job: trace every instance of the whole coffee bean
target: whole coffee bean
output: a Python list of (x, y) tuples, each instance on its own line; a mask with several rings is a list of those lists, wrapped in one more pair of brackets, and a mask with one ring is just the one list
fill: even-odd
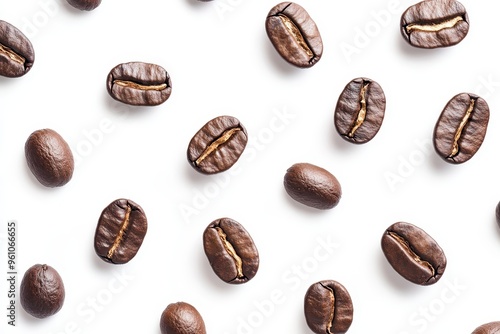
[(107, 76), (107, 90), (111, 97), (126, 104), (138, 106), (154, 106), (162, 104), (170, 97), (172, 89), (172, 85), (170, 77), (166, 70), (159, 65), (141, 62), (131, 62), (120, 64), (114, 67)]
[(124, 264), (134, 258), (143, 242), (147, 231), (147, 218), (142, 208), (134, 202), (128, 199), (117, 199), (108, 205), (102, 212), (99, 218), (94, 239), (94, 248), (98, 256), (104, 261), (115, 264)]
[(484, 324), (475, 329), (472, 333), (473, 334), (500, 334), (500, 321), (494, 321), (496, 322), (492, 322)]
[(70, 181), (73, 175), (74, 169), (74, 158), (71, 149), (65, 140), (55, 131), (51, 129), (42, 129), (33, 132), (28, 138), (25, 144), (25, 155), (27, 162), (29, 168), (38, 181), (43, 185), (47, 187), (59, 187), (64, 185)]
[(7, 77), (20, 77), (29, 72), (33, 65), (35, 58), (33, 46), (30, 41), (19, 29), (7, 22), (0, 20), (0, 75)]
[(334, 123), (337, 131), (341, 136), (345, 140), (353, 143), (360, 144), (370, 141), (378, 132), (382, 124), (384, 118), (386, 103), (385, 95), (380, 85), (376, 82), (370, 79), (361, 77), (354, 79), (346, 85), (338, 99), (334, 115)]
[(403, 277), (409, 281), (423, 286), (435, 284), (441, 277), (445, 270), (447, 262), (444, 252), (435, 240), (424, 231), (418, 227), (409, 223), (403, 222), (398, 222), (387, 228), (383, 235), (381, 242), (382, 249), (385, 256), (392, 267)]
[(441, 113), (434, 128), (433, 139), (434, 147), (439, 156), (447, 162), (454, 164), (459, 164), (468, 161), (479, 149), (482, 144), (486, 134), (490, 114), (488, 105), (485, 100), (473, 94), (466, 93), (462, 93), (453, 97), (447, 104)]
[(401, 31), (402, 35), (407, 42), (414, 47), (431, 49), (429, 48), (447, 47), (457, 44), (464, 39), (468, 32), (469, 28), (469, 22), (468, 15), (465, 8), (460, 2), (453, 0), (426, 0), (409, 7), (402, 15), (400, 23)]
[(303, 7), (295, 3), (289, 2), (282, 2), (271, 9), (268, 14), (265, 25), (267, 34), (271, 42), (276, 50), (284, 60), (291, 64), (301, 68), (307, 68), (311, 67), (319, 61), (322, 55), (323, 49), (323, 45), (320, 33), (315, 23)]
[(98, 7), (101, 3), (101, 0), (67, 0), (68, 3), (72, 6), (80, 10), (89, 11), (93, 10)]
[(329, 333), (334, 334), (339, 334), (346, 333), (351, 325), (353, 320), (353, 304), (350, 296), (346, 288), (341, 284), (333, 280), (324, 280), (311, 285), (305, 294), (304, 305), (304, 311), (307, 324), (314, 333), (321, 334)]
[(309, 163), (296, 163), (289, 168), (285, 174), (284, 179), (284, 186), (287, 193), (295, 200), (307, 206), (319, 209), (330, 209), (335, 207), (339, 203), (342, 193), (340, 184), (335, 176), (325, 169)]
[(65, 290), (62, 278), (56, 270), (50, 266), (45, 264), (35, 264), (26, 271), (22, 279), (20, 287), (20, 301), (23, 308), (27, 313), (37, 318), (46, 318), (55, 314), (60, 311), (64, 303), (65, 297)]
[(500, 202), (498, 202), (496, 207), (495, 212), (496, 221), (499, 227), (500, 227)]
[(222, 218), (214, 221), (207, 226), (203, 234), (203, 244), (205, 253), (213, 270), (218, 277), (226, 283), (235, 284), (245, 283), (252, 279), (257, 272), (259, 265), (259, 254), (253, 240), (250, 235), (241, 224), (234, 220), (229, 218)]
[(162, 313), (160, 320), (160, 329), (162, 334), (206, 334), (206, 330), (204, 321), (200, 314), (194, 306), (185, 302), (176, 302), (168, 305)]
[(213, 174), (225, 171), (235, 164), (245, 149), (248, 140), (248, 136), (245, 128), (236, 117), (228, 116), (219, 116), (206, 123), (192, 138), (188, 146), (187, 153), (187, 158), (191, 166), (197, 171), (204, 174)]

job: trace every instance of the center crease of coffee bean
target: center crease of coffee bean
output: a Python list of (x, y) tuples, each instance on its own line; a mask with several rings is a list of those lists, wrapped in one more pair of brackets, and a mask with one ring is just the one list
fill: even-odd
[(279, 17), (289, 33), (291, 34), (299, 45), (304, 51), (308, 57), (312, 58), (314, 57), (314, 53), (309, 46), (305, 40), (300, 30), (297, 26), (290, 18), (285, 15), (281, 13), (277, 15)]
[(242, 260), (239, 256), (231, 243), (227, 240), (227, 236), (223, 230), (223, 229), (219, 227), (215, 227), (216, 230), (226, 250), (233, 259), (235, 263), (237, 270), (237, 275), (235, 279), (239, 278), (243, 278), (245, 277), (243, 273), (242, 264)]
[(233, 135), (239, 131), (241, 131), (241, 128), (237, 127), (225, 131), (222, 135), (210, 144), (202, 153), (197, 159), (195, 162), (195, 165), (199, 165), (203, 160), (213, 152), (221, 145), (222, 145), (228, 141)]
[(459, 146), (458, 142), (460, 139), (464, 128), (470, 119), (474, 109), (476, 99), (472, 98), (471, 98), (468, 109), (467, 110), (463, 118), (462, 119), (460, 124), (455, 134), (452, 149), (452, 151), (448, 157), (449, 158), (451, 158), (455, 156), (459, 153)]
[(130, 220), (130, 214), (132, 210), (131, 206), (127, 204), (127, 207), (125, 215), (124, 220), (121, 225), (120, 229), (114, 241), (112, 246), (109, 250), (107, 254), (107, 258), (110, 260), (121, 243), (126, 232), (129, 226)]
[(153, 90), (160, 91), (165, 89), (169, 86), (166, 83), (158, 85), (144, 85), (136, 83), (131, 81), (119, 80), (115, 80), (112, 82), (116, 85), (129, 88), (148, 91), (149, 90)]
[(393, 238), (400, 244), (415, 261), (416, 262), (426, 267), (431, 271), (431, 275), (430, 278), (434, 277), (435, 275), (435, 270), (432, 265), (428, 262), (424, 260), (421, 259), (420, 256), (415, 253), (411, 248), (408, 242), (402, 237), (396, 233), (394, 232), (388, 232), (389, 236)]
[(327, 334), (335, 334), (331, 332), (331, 328), (333, 327), (333, 323), (335, 318), (335, 313), (336, 309), (335, 304), (335, 295), (333, 289), (329, 287), (324, 285), (325, 284), (319, 283), (326, 289), (330, 291), (329, 295), (331, 302), (332, 307), (328, 321)]
[(360, 92), (360, 109), (354, 124), (352, 128), (348, 134), (348, 137), (352, 138), (353, 137), (355, 132), (363, 123), (366, 117), (367, 110), (366, 99), (365, 95), (367, 90), (370, 83), (368, 82), (363, 82), (363, 86)]
[(16, 53), (11, 49), (1, 44), (0, 45), (0, 53), (4, 54), (9, 58), (14, 61), (20, 64), (24, 65), (25, 61), (26, 61), (25, 58)]
[(437, 23), (425, 24), (420, 24), (416, 23), (412, 24), (408, 24), (405, 28), (406, 28), (407, 33), (409, 33), (413, 30), (415, 30), (427, 32), (435, 32), (439, 31), (443, 29), (450, 28), (454, 27), (457, 23), (464, 20), (463, 16), (458, 16), (451, 19), (441, 22)]

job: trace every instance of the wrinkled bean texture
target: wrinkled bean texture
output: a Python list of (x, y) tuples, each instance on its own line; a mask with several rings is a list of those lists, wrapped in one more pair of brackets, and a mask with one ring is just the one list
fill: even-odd
[(202, 317), (195, 307), (185, 302), (176, 302), (168, 305), (162, 313), (160, 320), (160, 329), (162, 334), (206, 334), (206, 330), (204, 321)]
[(96, 8), (100, 5), (102, 0), (67, 0), (68, 3), (72, 6), (80, 10), (86, 11), (90, 11), (95, 9)]
[(494, 321), (496, 322), (492, 322), (484, 324), (475, 329), (472, 333), (473, 334), (500, 334), (500, 321)]
[(35, 57), (33, 46), (30, 41), (18, 28), (7, 22), (0, 20), (0, 75), (13, 78), (22, 76), (29, 72), (34, 63)]

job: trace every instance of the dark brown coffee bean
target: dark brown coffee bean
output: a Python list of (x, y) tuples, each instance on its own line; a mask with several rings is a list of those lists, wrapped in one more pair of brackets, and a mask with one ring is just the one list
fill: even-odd
[(500, 334), (500, 321), (495, 321), (497, 322), (492, 322), (484, 324), (475, 329), (472, 333), (473, 334)]
[(229, 116), (219, 116), (206, 123), (193, 137), (188, 145), (187, 154), (188, 161), (194, 169), (203, 174), (213, 174), (225, 171), (235, 164), (245, 149), (248, 139), (247, 133), (245, 128), (236, 117)]
[(321, 334), (329, 333), (334, 334), (339, 334), (346, 333), (351, 325), (353, 320), (353, 304), (350, 296), (346, 288), (341, 284), (332, 280), (325, 280), (312, 284), (309, 288), (306, 293), (304, 301), (304, 311), (307, 324), (314, 333)]
[(498, 202), (496, 207), (495, 212), (496, 221), (499, 227), (500, 227), (500, 202)]
[(172, 85), (170, 77), (166, 70), (159, 65), (141, 62), (131, 62), (120, 64), (113, 68), (108, 75), (107, 80), (107, 89), (110, 96), (119, 101), (130, 105), (141, 106), (155, 106), (164, 103), (170, 97), (172, 89)]
[(467, 13), (464, 7), (460, 2), (453, 0), (425, 0), (410, 7), (403, 13), (400, 22), (401, 32), (405, 40), (411, 45), (415, 47), (431, 49), (429, 48), (447, 47), (457, 44), (464, 39), (468, 32), (469, 28), (469, 21)]
[(305, 205), (319, 209), (330, 209), (335, 207), (339, 203), (342, 193), (340, 184), (336, 177), (326, 170), (322, 168), (309, 163), (298, 163), (291, 166), (287, 171), (284, 177), (284, 186), (287, 193), (295, 200)]
[(20, 77), (26, 74), (32, 68), (35, 58), (33, 46), (28, 38), (18, 29), (9, 23), (0, 20), (0, 75), (7, 77)]
[(47, 187), (59, 187), (64, 185), (70, 181), (73, 175), (74, 169), (74, 158), (71, 149), (65, 140), (55, 131), (51, 129), (42, 129), (34, 132), (30, 135), (25, 144), (25, 155), (27, 162), (29, 168), (38, 181), (43, 185)]
[(486, 135), (490, 112), (488, 105), (485, 100), (473, 94), (466, 93), (462, 93), (453, 97), (447, 104), (443, 110), (435, 126), (433, 136), (433, 142), (435, 149), (439, 156), (447, 162), (454, 164), (459, 164), (467, 161), (474, 156), (481, 146)]
[(315, 23), (303, 7), (295, 3), (289, 2), (283, 2), (273, 7), (268, 14), (265, 25), (267, 34), (271, 42), (282, 58), (291, 64), (301, 68), (307, 68), (312, 66), (320, 60), (323, 50), (323, 45), (320, 33)]
[(252, 279), (257, 272), (259, 265), (259, 253), (250, 235), (241, 224), (230, 218), (222, 218), (214, 221), (208, 225), (203, 234), (203, 244), (205, 253), (213, 270), (218, 277), (226, 283), (235, 284), (245, 283)]
[(28, 269), (23, 276), (20, 287), (20, 301), (23, 308), (27, 313), (37, 318), (46, 318), (55, 314), (60, 311), (64, 303), (65, 297), (65, 288), (61, 277), (57, 271), (49, 265), (43, 264), (36, 264)]
[(185, 302), (176, 302), (168, 305), (162, 313), (160, 320), (160, 326), (161, 334), (206, 334), (206, 330), (204, 321), (197, 309), (191, 305)]
[(390, 226), (384, 233), (381, 242), (382, 249), (385, 256), (392, 267), (404, 278), (416, 284), (423, 285), (430, 285), (436, 283), (441, 277), (445, 270), (447, 262), (444, 252), (434, 239), (417, 226), (404, 222), (399, 222)]
[(104, 261), (115, 264), (123, 264), (129, 262), (137, 253), (142, 244), (146, 234), (148, 225), (146, 216), (143, 210), (139, 205), (132, 201), (127, 199), (117, 199), (108, 205), (102, 212), (99, 218), (94, 239), (94, 248), (98, 256)]
[(384, 118), (386, 103), (385, 95), (380, 85), (376, 82), (367, 78), (356, 78), (347, 84), (338, 99), (334, 115), (334, 123), (337, 131), (341, 136), (345, 140), (353, 143), (360, 144), (370, 141), (378, 132), (382, 124)]
[(98, 7), (101, 3), (101, 0), (67, 0), (68, 3), (72, 6), (80, 10), (89, 11), (93, 10)]

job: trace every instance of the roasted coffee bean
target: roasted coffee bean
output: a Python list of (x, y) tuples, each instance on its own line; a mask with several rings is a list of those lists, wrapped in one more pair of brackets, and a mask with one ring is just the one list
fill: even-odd
[(193, 137), (188, 145), (187, 154), (188, 161), (194, 169), (203, 174), (213, 174), (225, 171), (235, 164), (245, 149), (248, 139), (247, 133), (245, 128), (236, 117), (229, 116), (219, 116), (206, 123)]
[(335, 207), (339, 203), (342, 193), (340, 184), (336, 177), (326, 170), (322, 168), (309, 163), (297, 163), (290, 167), (285, 174), (284, 179), (284, 186), (287, 193), (295, 200), (307, 206), (319, 209), (330, 209)]
[(453, 97), (447, 104), (443, 110), (435, 126), (433, 136), (433, 142), (435, 149), (439, 156), (447, 162), (454, 164), (459, 164), (468, 161), (479, 149), (482, 144), (486, 134), (490, 114), (488, 105), (485, 100), (476, 95), (467, 93), (462, 93)]
[(323, 45), (320, 33), (315, 23), (303, 7), (295, 3), (289, 2), (283, 2), (273, 7), (268, 14), (265, 25), (267, 34), (271, 42), (276, 50), (282, 58), (291, 64), (301, 68), (309, 68), (318, 62), (322, 55), (323, 49)]
[(346, 288), (341, 284), (333, 280), (325, 280), (312, 284), (309, 288), (306, 293), (304, 301), (304, 311), (307, 324), (314, 333), (321, 334), (329, 333), (336, 334), (346, 333), (351, 325), (353, 320), (353, 304), (350, 296)]
[(168, 305), (162, 313), (160, 320), (160, 326), (161, 334), (206, 334), (206, 330), (204, 321), (197, 309), (191, 305), (185, 302), (176, 302)]
[(64, 303), (65, 297), (65, 290), (62, 278), (56, 270), (50, 266), (45, 264), (36, 264), (29, 268), (25, 273), (22, 279), (20, 287), (20, 301), (23, 308), (27, 313), (37, 318), (46, 318), (55, 314), (60, 311)]
[(67, 0), (68, 3), (72, 6), (80, 10), (89, 11), (93, 10), (98, 7), (101, 3), (101, 0)]
[(416, 284), (423, 285), (430, 285), (436, 283), (441, 277), (445, 270), (447, 262), (444, 252), (434, 239), (429, 236), (425, 231), (414, 225), (404, 222), (399, 222), (390, 226), (384, 233), (381, 242), (382, 249), (385, 256), (392, 267), (404, 278)]
[(25, 75), (32, 68), (35, 58), (33, 46), (30, 41), (20, 30), (9, 23), (0, 20), (0, 75), (7, 77), (19, 77)]
[(453, 0), (426, 0), (409, 7), (402, 15), (400, 23), (401, 32), (405, 40), (411, 45), (415, 47), (431, 49), (429, 48), (447, 47), (457, 44), (464, 39), (468, 32), (469, 28), (469, 22), (468, 15), (465, 8), (460, 2)]
[(99, 218), (94, 239), (94, 247), (97, 254), (104, 261), (115, 264), (123, 264), (129, 262), (137, 253), (144, 240), (147, 230), (147, 219), (143, 210), (139, 205), (132, 201), (127, 199), (117, 199), (108, 205), (102, 212)]
[(367, 78), (356, 78), (347, 84), (338, 99), (334, 115), (334, 123), (337, 131), (341, 136), (345, 140), (353, 143), (360, 144), (370, 141), (378, 132), (382, 124), (384, 118), (386, 103), (385, 95), (380, 85), (376, 82)]
[(65, 140), (55, 131), (51, 129), (42, 129), (34, 132), (30, 135), (25, 144), (25, 155), (27, 162), (29, 168), (38, 181), (43, 185), (47, 187), (59, 187), (64, 185), (70, 181), (73, 175), (74, 169), (74, 158), (71, 149)]
[(500, 321), (495, 321), (497, 322), (492, 322), (484, 324), (475, 329), (472, 333), (473, 334), (500, 334)]
[(496, 221), (499, 227), (500, 227), (500, 202), (498, 202), (496, 207), (495, 212)]
[(126, 104), (138, 106), (154, 106), (162, 104), (170, 97), (172, 89), (172, 85), (170, 77), (166, 70), (159, 65), (141, 62), (130, 62), (120, 64), (113, 68), (108, 75), (107, 80), (107, 90), (111, 97)]
[(222, 218), (214, 221), (208, 225), (203, 234), (203, 244), (205, 253), (213, 270), (218, 277), (226, 283), (235, 284), (245, 283), (254, 277), (257, 272), (259, 265), (259, 253), (250, 235), (241, 224), (234, 220), (229, 218)]

